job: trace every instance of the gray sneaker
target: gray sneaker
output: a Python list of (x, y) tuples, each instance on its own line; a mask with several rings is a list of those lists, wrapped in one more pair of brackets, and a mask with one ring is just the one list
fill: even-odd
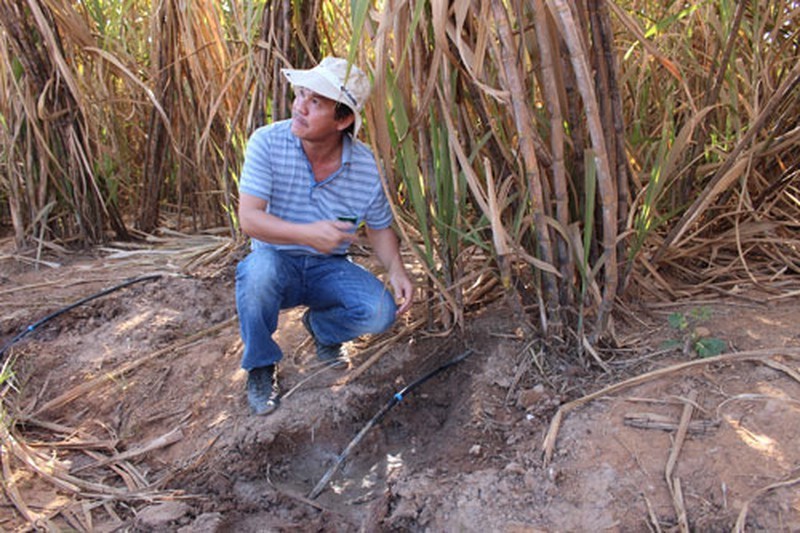
[(322, 362), (333, 366), (346, 365), (348, 362), (348, 354), (343, 344), (339, 343), (327, 345), (320, 342), (315, 335), (310, 324), (310, 311), (306, 310), (302, 316), (302, 323), (312, 338), (315, 345), (317, 358)]
[(272, 413), (280, 405), (280, 400), (275, 365), (267, 365), (269, 366), (255, 368), (251, 369), (248, 374), (247, 387), (247, 395), (249, 404), (252, 412), (256, 415), (266, 415)]

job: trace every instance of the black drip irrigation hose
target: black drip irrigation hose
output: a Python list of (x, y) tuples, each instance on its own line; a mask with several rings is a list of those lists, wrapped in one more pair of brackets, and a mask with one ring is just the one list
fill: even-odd
[(153, 274), (130, 279), (124, 282), (79, 300), (65, 307), (53, 312), (28, 326), (13, 338), (0, 349), (0, 362), (2, 362), (5, 352), (14, 344), (26, 336), (45, 323), (73, 309), (90, 301), (139, 282), (160, 278), (163, 274)]
[(465, 352), (427, 374), (408, 385), (393, 395), (390, 399), (360, 431), (337, 458), (335, 462), (329, 469), (309, 494), (308, 498), (313, 500), (321, 493), (347, 457), (372, 427), (380, 421), (390, 409), (403, 400), (404, 397), (412, 390), (448, 368), (462, 361), (474, 353), (472, 349), (467, 349)]

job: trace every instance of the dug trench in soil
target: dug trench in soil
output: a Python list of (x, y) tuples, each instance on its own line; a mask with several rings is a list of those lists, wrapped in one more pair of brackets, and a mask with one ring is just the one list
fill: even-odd
[[(275, 412), (284, 416), (251, 419), (253, 436), (239, 443), (234, 454), (219, 457), (218, 471), (225, 472), (225, 481), (203, 485), (197, 492), (215, 493), (208, 511), (226, 508), (225, 528), (243, 532), (298, 527), (308, 528), (316, 524), (324, 530), (349, 530), (375, 527), (391, 512), (387, 484), (395, 476), (445, 463), (451, 453), (465, 453), (455, 435), (463, 434), (464, 425), (468, 424), (471, 374), (464, 353), (456, 363), (453, 358), (460, 348), (451, 343), (446, 343), (424, 361), (425, 349), (402, 360), (392, 372), (401, 381), (411, 381), (402, 399), (386, 410), (397, 390), (392, 383), (377, 384), (370, 392), (352, 396), (352, 403), (342, 407), (347, 415), (324, 414), (315, 420), (311, 428), (282, 429), (286, 421), (298, 415), (291, 400), (303, 394), (301, 388)], [(315, 497), (309, 494), (332, 471), (332, 476)], [(350, 449), (338, 469), (333, 470), (349, 445)], [(285, 385), (291, 386), (296, 376), (290, 376)], [(356, 441), (355, 437), (365, 431), (363, 439)], [(336, 526), (324, 524), (332, 518)], [(385, 415), (376, 420), (382, 410)]]

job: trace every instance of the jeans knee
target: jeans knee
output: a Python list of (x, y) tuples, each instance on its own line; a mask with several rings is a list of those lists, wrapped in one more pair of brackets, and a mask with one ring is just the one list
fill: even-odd
[(391, 328), (395, 321), (396, 317), (397, 307), (391, 294), (385, 291), (382, 296), (372, 306), (365, 310), (366, 314), (365, 319), (370, 325), (369, 329), (374, 333), (381, 333)]
[(260, 306), (264, 298), (271, 297), (279, 277), (279, 266), (277, 254), (273, 251), (268, 249), (253, 251), (236, 266), (236, 297), (240, 306), (251, 304)]

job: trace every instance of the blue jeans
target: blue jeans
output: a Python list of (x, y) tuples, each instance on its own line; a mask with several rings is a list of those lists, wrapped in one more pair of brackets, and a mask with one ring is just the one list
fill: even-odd
[(316, 338), (323, 344), (335, 344), (352, 340), (363, 334), (384, 332), (394, 324), (397, 307), (391, 293), (378, 278), (362, 267), (352, 262), (345, 256), (322, 256), (289, 254), (265, 246), (250, 252), (248, 256), (237, 265), (236, 278), (236, 301), (244, 350), (241, 366), (246, 370), (277, 363), (282, 357), (282, 350), (272, 338), (277, 328), (280, 310), (306, 305), (310, 310), (309, 319)]

